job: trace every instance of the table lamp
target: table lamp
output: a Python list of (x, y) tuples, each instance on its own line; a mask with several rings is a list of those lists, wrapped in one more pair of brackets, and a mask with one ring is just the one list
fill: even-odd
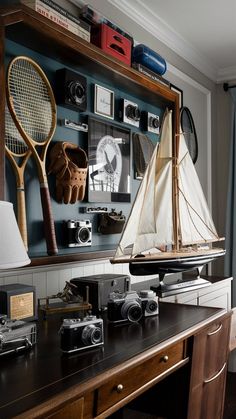
[(4, 201), (0, 201), (0, 269), (6, 269), (15, 268), (27, 265), (31, 262), (28, 256), (24, 245), (22, 240), (15, 216), (12, 203)]

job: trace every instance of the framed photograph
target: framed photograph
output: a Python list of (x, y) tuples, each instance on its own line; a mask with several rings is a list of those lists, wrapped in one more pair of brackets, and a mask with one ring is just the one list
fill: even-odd
[(94, 113), (111, 119), (114, 119), (114, 92), (106, 88), (99, 85), (95, 84), (94, 99)]
[(88, 202), (131, 202), (130, 183), (130, 130), (126, 128), (91, 117), (89, 117), (88, 124), (89, 124), (88, 151), (89, 166), (88, 177)]
[(170, 86), (171, 90), (176, 91), (174, 92), (178, 93), (179, 97), (179, 107), (182, 108), (183, 104), (183, 91), (176, 86), (172, 84), (170, 84)]

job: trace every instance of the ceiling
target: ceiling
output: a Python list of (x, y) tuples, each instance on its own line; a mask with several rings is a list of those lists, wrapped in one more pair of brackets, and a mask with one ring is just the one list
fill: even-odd
[(107, 0), (111, 3), (124, 12), (147, 30), (152, 33), (160, 40), (214, 81), (219, 82), (236, 79), (236, 0), (230, 0), (224, 1), (220, 0), (144, 0)]

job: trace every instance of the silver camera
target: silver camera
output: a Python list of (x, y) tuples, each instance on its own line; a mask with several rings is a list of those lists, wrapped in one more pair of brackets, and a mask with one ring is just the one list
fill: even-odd
[(66, 353), (70, 353), (88, 348), (96, 347), (104, 344), (103, 320), (96, 317), (97, 316), (89, 315), (82, 320), (77, 318), (75, 319), (64, 319), (62, 325), (60, 329), (61, 341), (61, 350)]
[(92, 242), (92, 225), (90, 221), (91, 220), (80, 220), (82, 221), (74, 220), (68, 220), (66, 223), (67, 231), (67, 235), (68, 247), (74, 247), (91, 246)]
[(142, 300), (135, 291), (127, 291), (126, 293), (122, 293), (116, 292), (111, 293), (108, 301), (107, 308), (108, 320), (112, 322), (118, 322), (125, 321), (136, 322), (140, 320), (143, 314), (142, 307)]
[(139, 296), (142, 302), (142, 309), (143, 315), (144, 317), (156, 315), (159, 313), (158, 301), (158, 297), (157, 297), (155, 292), (151, 290), (143, 290), (139, 291)]
[(31, 322), (28, 323), (24, 321), (18, 320), (12, 320), (8, 319), (5, 315), (0, 315), (0, 355), (1, 355), (13, 352), (18, 352), (25, 349), (30, 349), (36, 342), (36, 324)]
[(152, 132), (158, 134), (160, 133), (160, 120), (159, 116), (149, 112), (147, 114), (147, 131)]

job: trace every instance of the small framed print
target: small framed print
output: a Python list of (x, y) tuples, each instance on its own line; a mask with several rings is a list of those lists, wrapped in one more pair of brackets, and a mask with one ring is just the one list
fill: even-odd
[(171, 90), (176, 91), (174, 92), (178, 93), (179, 97), (179, 108), (182, 108), (183, 106), (183, 91), (176, 86), (172, 84), (170, 84), (170, 86)]
[(111, 119), (114, 119), (114, 92), (102, 86), (95, 84), (94, 101), (94, 113)]

